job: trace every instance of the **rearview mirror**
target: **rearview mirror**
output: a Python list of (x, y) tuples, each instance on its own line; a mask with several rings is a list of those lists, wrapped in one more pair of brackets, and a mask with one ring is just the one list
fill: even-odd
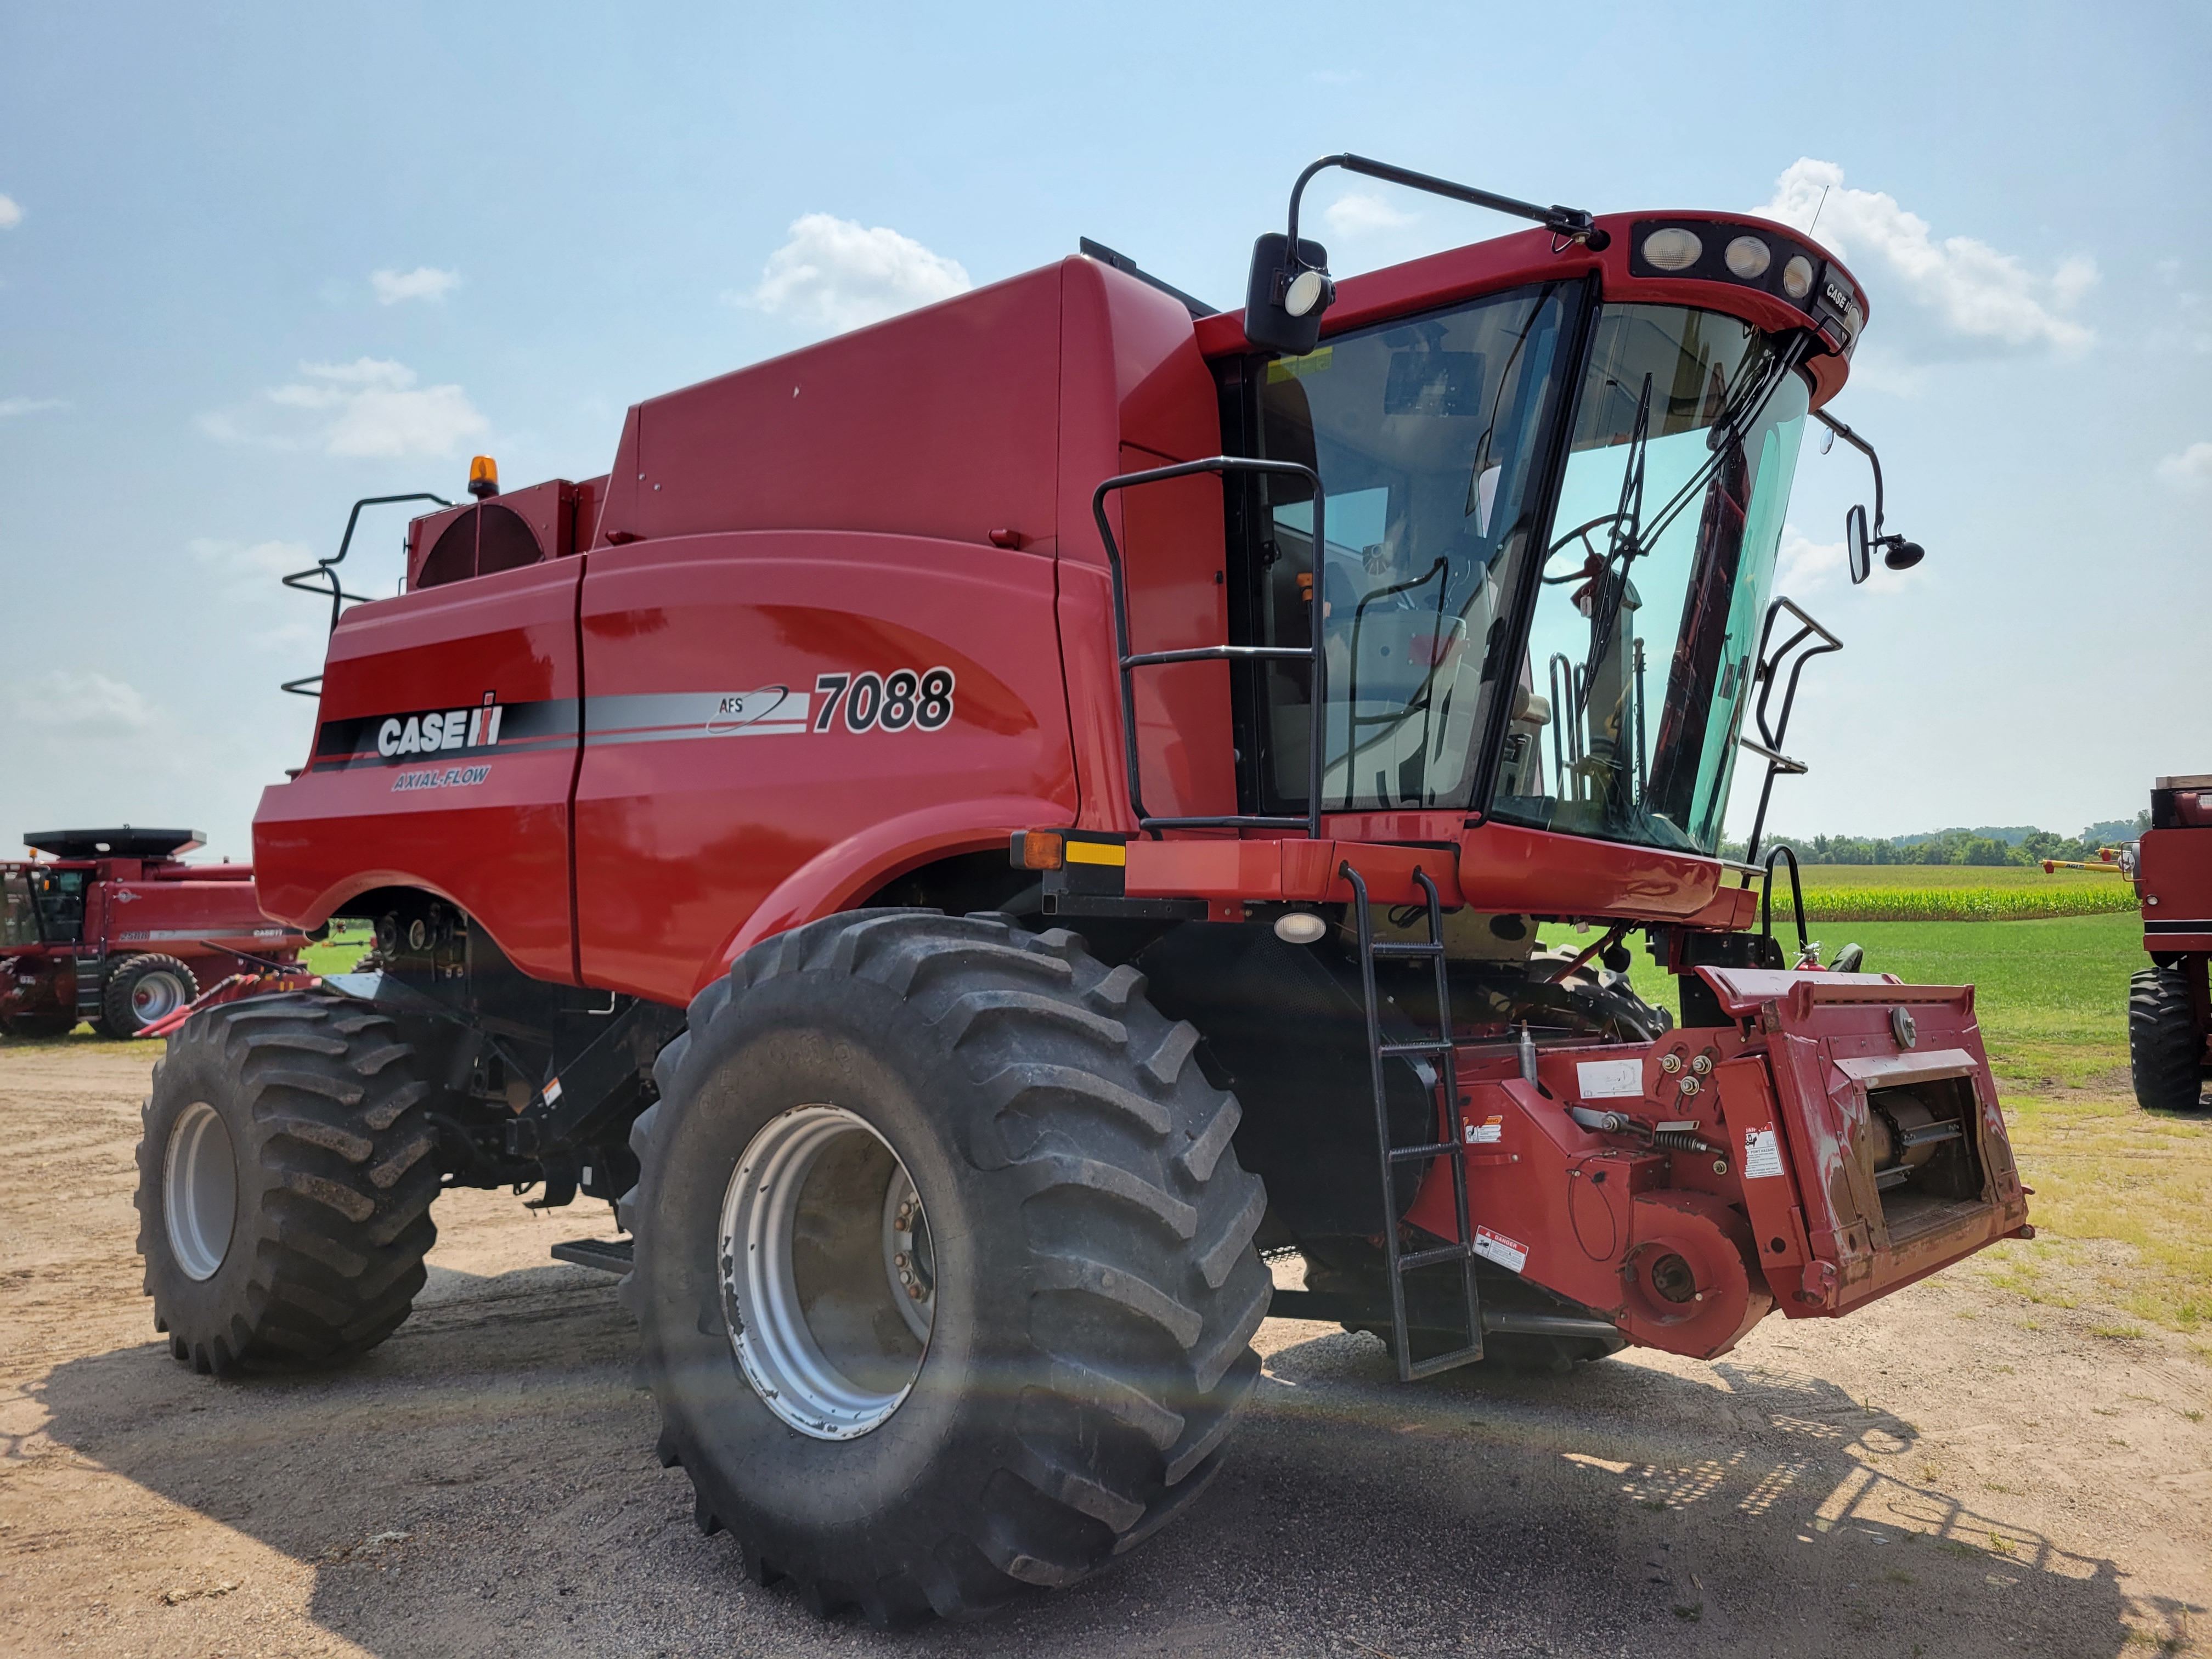
[(1335, 295), (1327, 269), (1328, 254), (1323, 245), (1300, 238), (1295, 260), (1290, 258), (1289, 237), (1271, 232), (1256, 239), (1249, 280), (1244, 319), (1245, 337), (1254, 345), (1288, 356), (1304, 356), (1317, 346), (1322, 317)]
[(1855, 585), (1863, 583), (1870, 574), (1870, 549), (1866, 512), (1863, 506), (1853, 506), (1846, 515), (1846, 548), (1850, 580)]

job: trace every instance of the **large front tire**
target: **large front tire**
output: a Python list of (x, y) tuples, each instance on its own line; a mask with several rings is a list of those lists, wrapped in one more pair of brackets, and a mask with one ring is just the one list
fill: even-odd
[(426, 1278), (423, 1259), (437, 1236), (428, 1210), (441, 1187), (436, 1133), (422, 1109), (431, 1087), (415, 1075), (411, 1045), (398, 1040), (392, 1020), (357, 1003), (310, 994), (251, 1000), (198, 1014), (170, 1038), (143, 1109), (137, 1198), (145, 1288), (175, 1358), (204, 1374), (296, 1369), (339, 1364), (383, 1341), (406, 1317)]
[[(1252, 1243), (1265, 1195), (1229, 1146), (1239, 1108), (1199, 1073), (1195, 1031), (1152, 1010), (1133, 969), (1105, 969), (1066, 932), (1030, 934), (994, 918), (881, 910), (827, 918), (757, 946), (691, 1005), (689, 1026), (655, 1067), (662, 1098), (635, 1126), (641, 1180), (622, 1206), (638, 1242), (623, 1297), (641, 1322), (642, 1369), (663, 1413), (662, 1455), (690, 1474), (702, 1527), (730, 1531), (757, 1582), (789, 1576), (817, 1613), (854, 1603), (877, 1622), (981, 1612), (1031, 1584), (1071, 1584), (1152, 1531), (1204, 1487), (1259, 1364), (1248, 1345), (1267, 1310), (1271, 1280)], [(927, 1218), (930, 1308), (917, 1352), (902, 1361), (897, 1304), (853, 1291), (838, 1315), (821, 1285), (868, 1279), (836, 1267), (839, 1249), (860, 1261), (878, 1216), (906, 1215), (901, 1179)], [(829, 1420), (806, 1364), (778, 1373), (775, 1357), (851, 1354), (856, 1332), (872, 1343), (851, 1418)], [(866, 1227), (819, 1201), (826, 1188), (778, 1175), (808, 1134), (850, 1153), (839, 1180), (877, 1170), (866, 1193), (840, 1200)], [(779, 1282), (817, 1286), (763, 1315), (752, 1241), (781, 1239), (799, 1267)], [(788, 1185), (791, 1226), (742, 1218)], [(803, 1385), (767, 1397), (780, 1373)]]
[(2187, 969), (2183, 966), (2154, 967), (2137, 971), (2132, 978), (2129, 1009), (2129, 1029), (2131, 1079), (2139, 1105), (2145, 1109), (2192, 1110), (2198, 1107), (2204, 1085), (2203, 1035), (2197, 1024)]

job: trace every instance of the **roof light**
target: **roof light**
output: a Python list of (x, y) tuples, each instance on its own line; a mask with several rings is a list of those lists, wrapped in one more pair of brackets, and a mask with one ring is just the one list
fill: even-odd
[(1802, 301), (1811, 293), (1814, 274), (1811, 261), (1803, 254), (1793, 256), (1784, 266), (1783, 275), (1783, 285), (1785, 294), (1793, 300)]
[(1703, 254), (1702, 241), (1692, 233), (1681, 228), (1668, 228), (1654, 231), (1646, 237), (1643, 247), (1643, 255), (1647, 263), (1658, 269), (1671, 271), (1686, 270), (1696, 264)]
[(1725, 259), (1728, 269), (1734, 276), (1745, 280), (1756, 279), (1766, 271), (1771, 262), (1771, 253), (1766, 243), (1760, 238), (1752, 235), (1741, 235), (1731, 240), (1725, 250)]
[(497, 495), (500, 492), (496, 463), (493, 457), (479, 454), (471, 459), (467, 489), (471, 495), (482, 499)]

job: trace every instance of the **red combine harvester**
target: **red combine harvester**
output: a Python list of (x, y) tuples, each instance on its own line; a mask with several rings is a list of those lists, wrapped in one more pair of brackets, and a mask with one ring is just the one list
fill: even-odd
[(184, 1009), (207, 988), (230, 975), (294, 963), (305, 939), (301, 929), (270, 921), (257, 905), (249, 866), (185, 864), (179, 855), (204, 844), (198, 832), (125, 828), (24, 833), (24, 845), (46, 858), (0, 863), (0, 1028), (17, 1036), (58, 1036), (86, 1020), (103, 1035), (127, 1038)]
[[(1843, 385), (1867, 307), (1855, 279), (1801, 233), (1743, 216), (1547, 210), (1346, 155), (1324, 162), (1537, 221), (1540, 228), (1337, 283), (1296, 225), (1258, 242), (1246, 310), (1217, 315), (1103, 249), (632, 408), (608, 475), (501, 494), (482, 460), (467, 504), (413, 523), (406, 594), (340, 611), (338, 556), (297, 579), (330, 594), (334, 618), (309, 764), (264, 795), (255, 827), (261, 902), (296, 925), (370, 919), (374, 970), (194, 1018), (156, 1074), (141, 1159), (146, 1285), (179, 1358), (221, 1371), (339, 1360), (387, 1336), (421, 1285), (441, 1187), (542, 1182), (538, 1205), (611, 1199), (629, 1237), (556, 1249), (620, 1273), (673, 1462), (753, 1576), (883, 1620), (982, 1609), (1028, 1584), (1068, 1584), (1155, 1530), (1206, 1485), (1260, 1364), (1248, 1343), (1269, 1310), (1379, 1334), (1404, 1379), (1479, 1360), (1560, 1367), (1634, 1343), (1717, 1356), (1765, 1316), (1838, 1316), (2028, 1226), (1970, 989), (1820, 968), (1759, 930), (1759, 868), (1717, 852), (1738, 750), (1777, 773), (1802, 666), (1838, 643), (1771, 587), (1802, 432)], [(1679, 991), (1680, 1022), (1631, 985), (1628, 937), (1640, 931)], [(1854, 575), (1921, 552), (1880, 524), (1850, 517)], [(1299, 1251), (1305, 1288), (1274, 1293), (1263, 1250)]]
[(2119, 862), (2133, 880), (2142, 909), (2145, 947), (2154, 964), (2133, 975), (2129, 1006), (2131, 1073), (2138, 1103), (2146, 1109), (2195, 1110), (2202, 1102), (2205, 1083), (2212, 1078), (2212, 1002), (2208, 1002), (2208, 961), (2212, 959), (2212, 775), (2158, 777), (2152, 791), (2151, 824), (2132, 848), (2122, 851)]

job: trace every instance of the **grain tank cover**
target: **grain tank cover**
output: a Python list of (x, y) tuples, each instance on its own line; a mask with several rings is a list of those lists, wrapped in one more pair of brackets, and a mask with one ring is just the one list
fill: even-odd
[(106, 857), (154, 859), (173, 857), (204, 846), (204, 834), (197, 830), (134, 828), (127, 825), (119, 828), (68, 830), (44, 832), (25, 832), (21, 838), (27, 847), (52, 857), (77, 860)]

